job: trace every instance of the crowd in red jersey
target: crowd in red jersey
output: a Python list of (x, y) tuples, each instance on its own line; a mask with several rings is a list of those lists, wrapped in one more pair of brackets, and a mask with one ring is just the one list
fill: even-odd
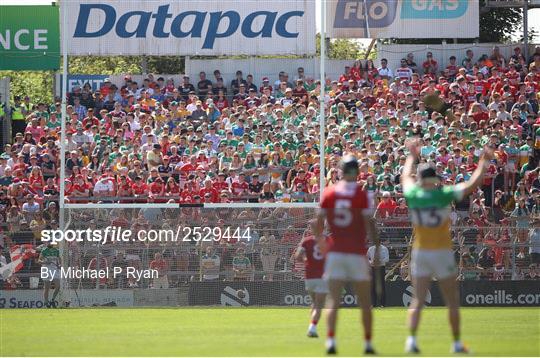
[[(446, 66), (437, 62), (429, 51), (417, 61), (412, 54), (405, 55), (399, 67), (391, 69), (384, 58), (379, 63), (355, 61), (339, 78), (326, 78), (322, 84), (301, 69), (293, 77), (281, 71), (275, 78), (256, 79), (239, 71), (233, 81), (226, 81), (217, 69), (212, 77), (202, 71), (194, 82), (186, 75), (181, 83), (149, 75), (139, 84), (126, 74), (124, 84), (117, 86), (108, 81), (96, 92), (88, 84), (69, 93), (66, 139), (59, 139), (61, 106), (59, 102), (33, 104), (31, 91), (22, 97), (15, 97), (9, 111), (12, 119), (13, 141), (5, 146), (0, 157), (0, 211), (5, 233), (56, 225), (59, 184), (60, 142), (66, 145), (66, 196), (70, 203), (107, 202), (129, 203), (302, 202), (317, 201), (319, 196), (320, 154), (325, 156), (326, 186), (339, 181), (338, 161), (346, 153), (354, 153), (360, 160), (360, 182), (380, 199), (376, 213), (381, 223), (396, 227), (408, 225), (406, 204), (401, 200), (400, 174), (406, 153), (405, 139), (414, 137), (422, 139), (422, 161), (433, 163), (446, 185), (467, 180), (474, 168), (483, 145), (496, 147), (496, 159), (492, 164), (481, 191), (455, 206), (454, 224), (483, 226), (504, 225), (506, 231), (486, 230), (494, 242), (502, 242), (506, 236), (516, 237), (520, 244), (531, 244), (518, 252), (521, 259), (540, 254), (538, 240), (528, 231), (531, 220), (540, 215), (540, 183), (538, 162), (540, 145), (539, 95), (540, 89), (540, 47), (526, 60), (517, 46), (512, 56), (504, 57), (496, 46), (490, 54), (476, 54), (471, 50), (451, 55)], [(321, 85), (326, 88), (326, 139), (324, 154), (319, 151), (319, 96)], [(479, 245), (488, 247), (489, 235), (483, 235)]]

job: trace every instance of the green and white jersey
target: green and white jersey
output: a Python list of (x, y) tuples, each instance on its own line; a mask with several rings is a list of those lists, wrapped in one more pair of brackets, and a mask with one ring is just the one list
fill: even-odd
[(250, 260), (248, 259), (250, 258), (237, 256), (233, 258), (233, 267), (236, 269), (246, 269), (250, 267)]
[(428, 249), (451, 249), (452, 245), (450, 230), (450, 223), (451, 203), (454, 201), (460, 201), (463, 197), (463, 191), (454, 186), (445, 186), (431, 190), (426, 190), (416, 184), (412, 186), (404, 188), (404, 195), (407, 201), (413, 225), (415, 241), (413, 245), (415, 248)]
[(47, 247), (41, 251), (41, 255), (44, 262), (44, 264), (43, 265), (49, 268), (58, 268), (60, 264), (60, 252), (57, 248), (53, 247)]

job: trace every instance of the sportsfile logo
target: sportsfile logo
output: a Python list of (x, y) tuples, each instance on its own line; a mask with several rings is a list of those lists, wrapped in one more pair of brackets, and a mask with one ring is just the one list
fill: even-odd
[(175, 13), (170, 12), (170, 5), (160, 5), (153, 11), (123, 11), (110, 5), (89, 3), (90, 4), (80, 4), (77, 21), (73, 38), (99, 38), (113, 32), (120, 38), (153, 38), (157, 39), (178, 38), (200, 38), (205, 39), (201, 49), (212, 49), (217, 39), (231, 37), (239, 32), (246, 38), (272, 38), (274, 33), (280, 38), (297, 38), (300, 34), (291, 30), (293, 26), (304, 17), (304, 11), (275, 12), (271, 11), (257, 11), (245, 14), (234, 10), (209, 12), (192, 10)]
[(469, 0), (369, 0), (337, 0), (334, 27), (339, 28), (366, 28), (368, 23), (370, 28), (384, 28), (389, 26), (395, 21), (398, 8), (398, 3), (401, 4), (400, 19), (453, 19), (461, 17), (467, 12), (469, 4)]

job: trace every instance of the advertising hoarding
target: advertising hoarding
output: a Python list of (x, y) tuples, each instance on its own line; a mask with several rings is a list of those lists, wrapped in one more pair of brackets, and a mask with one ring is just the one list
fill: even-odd
[(331, 38), (408, 38), (412, 39), (423, 38), (475, 38), (479, 36), (479, 0), (328, 0), (327, 11), (328, 27), (327, 36)]
[(201, 0), (176, 2), (168, 1), (127, 1), (76, 0), (65, 2), (61, 9), (68, 12), (68, 22), (66, 30), (61, 33), (68, 35), (68, 53), (74, 55), (90, 54), (95, 55), (227, 55), (313, 54), (315, 50), (315, 1), (311, 0), (286, 1), (282, 0), (230, 0), (217, 2)]
[(60, 60), (59, 9), (55, 6), (7, 6), (0, 6), (0, 70), (53, 70), (59, 68)]

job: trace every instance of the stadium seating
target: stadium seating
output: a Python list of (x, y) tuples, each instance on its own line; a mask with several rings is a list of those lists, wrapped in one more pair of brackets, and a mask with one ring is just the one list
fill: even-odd
[[(228, 83), (211, 78), (191, 83), (187, 77), (182, 84), (163, 78), (136, 84), (128, 74), (120, 87), (107, 81), (98, 91), (92, 92), (90, 86), (76, 87), (68, 96), (67, 138), (60, 139), (60, 103), (32, 103), (32, 93), (13, 98), (12, 115), (21, 113), (25, 120), (12, 120), (13, 141), (5, 146), (0, 158), (0, 219), (3, 231), (0, 243), (8, 263), (10, 246), (22, 243), (37, 244), (39, 228), (57, 227), (60, 153), (59, 143), (66, 144), (66, 198), (69, 203), (256, 203), (317, 202), (320, 170), (324, 170), (327, 186), (339, 180), (338, 160), (346, 153), (354, 153), (361, 161), (359, 180), (378, 199), (376, 215), (383, 236), (392, 250), (389, 280), (400, 279), (400, 268), (407, 265), (408, 242), (403, 238), (411, 235), (399, 179), (406, 152), (405, 142), (409, 137), (422, 139), (421, 162), (432, 163), (445, 184), (454, 184), (469, 179), (484, 145), (496, 148), (496, 156), (480, 191), (456, 206), (452, 217), (456, 242), (456, 257), (461, 263), (461, 279), (491, 279), (512, 278), (510, 266), (517, 267), (520, 275), (533, 277), (540, 267), (532, 258), (540, 255), (537, 236), (529, 234), (530, 222), (540, 216), (540, 165), (540, 48), (527, 60), (517, 47), (513, 56), (507, 59), (496, 53), (470, 58), (463, 53), (452, 54), (459, 60), (441, 69), (429, 59), (404, 58), (400, 68), (377, 67), (369, 60), (366, 67), (346, 67), (341, 77), (324, 80), (327, 101), (324, 152), (320, 151), (318, 118), (320, 82), (302, 72), (249, 82), (240, 77)], [(301, 269), (290, 263), (290, 251), (302, 237), (305, 227), (294, 227), (295, 238), (283, 241), (291, 222), (284, 222), (284, 227), (274, 233), (275, 265), (268, 271), (262, 266), (259, 243), (254, 243), (246, 252), (254, 266), (249, 280), (298, 279)], [(176, 284), (203, 278), (200, 262), (205, 253), (188, 247), (166, 253)], [(222, 259), (219, 279), (231, 279), (232, 258), (230, 248), (217, 247)], [(34, 273), (35, 264), (28, 264), (20, 273)], [(318, 166), (321, 154), (327, 167)], [(110, 253), (108, 259), (116, 259), (116, 253)], [(517, 256), (513, 265), (510, 252)]]

